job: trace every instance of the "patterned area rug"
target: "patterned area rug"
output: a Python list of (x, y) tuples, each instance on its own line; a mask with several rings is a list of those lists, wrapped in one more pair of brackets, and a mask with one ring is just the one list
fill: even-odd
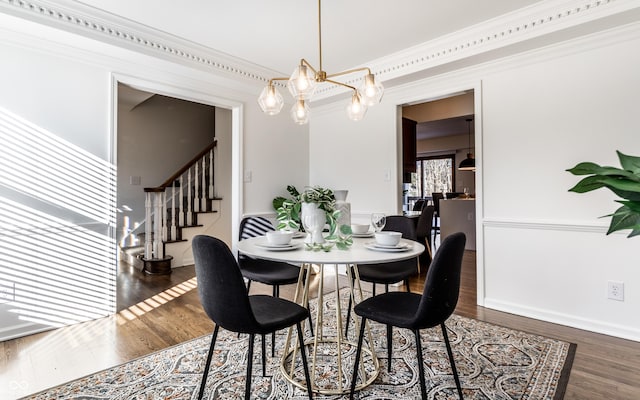
[[(576, 345), (541, 336), (526, 333), (454, 315), (446, 323), (464, 394), (466, 399), (512, 400), (517, 399), (563, 399)], [(211, 337), (206, 335), (121, 365), (30, 396), (26, 399), (196, 399)], [(381, 365), (380, 372), (374, 383), (356, 394), (357, 399), (420, 399), (414, 336), (410, 331), (394, 329), (391, 373), (387, 372), (385, 327), (378, 324), (371, 324), (375, 347)], [(247, 337), (221, 330), (218, 339), (205, 394), (207, 399), (236, 399), (244, 397), (247, 348)], [(429, 399), (458, 399), (440, 328), (422, 331), (426, 379)], [(256, 338), (254, 366), (252, 382), (252, 399), (307, 399), (307, 392), (288, 383), (283, 377), (279, 368), (280, 360), (267, 357), (267, 376), (263, 378), (260, 354), (260, 338)], [(343, 375), (352, 375), (354, 349), (347, 349), (343, 358)], [(316, 369), (319, 379), (337, 380), (335, 368), (317, 365)], [(287, 336), (285, 331), (276, 335), (276, 356), (281, 353)], [(335, 292), (324, 297), (325, 310), (335, 310)], [(315, 394), (315, 399), (340, 399), (348, 396)], [(340, 295), (343, 312), (346, 308), (347, 294), (343, 289)], [(355, 330), (351, 324), (349, 339), (354, 341)], [(333, 318), (325, 318), (324, 323), (332, 322)], [(311, 303), (312, 313), (318, 304)], [(270, 344), (267, 338), (267, 353)]]

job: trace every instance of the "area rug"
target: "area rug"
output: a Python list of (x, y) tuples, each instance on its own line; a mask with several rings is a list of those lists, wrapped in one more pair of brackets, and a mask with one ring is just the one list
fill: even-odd
[[(513, 400), (553, 399), (563, 399), (576, 345), (459, 316), (453, 315), (446, 323), (465, 398), (470, 399)], [(24, 399), (196, 399), (211, 337), (207, 335), (30, 396)], [(385, 327), (375, 323), (370, 326), (381, 368), (375, 383), (356, 393), (356, 399), (420, 399), (420, 393), (414, 337), (411, 332), (401, 329), (394, 329), (391, 373), (387, 370)], [(206, 399), (238, 399), (244, 397), (247, 349), (247, 337), (221, 330), (218, 338), (205, 393)], [(458, 398), (440, 328), (433, 328), (422, 332), (428, 398), (439, 400)], [(267, 376), (263, 378), (259, 338), (256, 338), (251, 399), (307, 399), (307, 393), (284, 380), (279, 367), (279, 358), (267, 357)], [(351, 348), (343, 358), (343, 374), (352, 375), (353, 352)], [(325, 311), (335, 309), (336, 292), (324, 296)], [(281, 353), (286, 337), (286, 330), (276, 335), (276, 356)], [(340, 399), (348, 396), (315, 394), (315, 399)], [(323, 379), (330, 379), (335, 370), (328, 369), (318, 372)], [(346, 307), (347, 293), (342, 290), (340, 296), (343, 312)], [(348, 338), (354, 341), (355, 329), (351, 327)], [(312, 301), (310, 308), (315, 311), (317, 304)], [(333, 319), (325, 317), (324, 324), (330, 323)]]

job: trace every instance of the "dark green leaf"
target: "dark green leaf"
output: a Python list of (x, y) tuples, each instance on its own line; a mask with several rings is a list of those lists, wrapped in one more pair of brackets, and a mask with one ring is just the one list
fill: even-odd
[(585, 193), (597, 189), (601, 188), (605, 186), (603, 182), (601, 177), (597, 176), (590, 176), (585, 178), (584, 178), (576, 184), (573, 188), (569, 189), (570, 192)]
[(278, 210), (283, 204), (286, 199), (284, 197), (280, 196), (274, 198), (272, 202), (273, 208), (276, 210)]
[(630, 156), (624, 154), (617, 150), (618, 157), (622, 168), (635, 174), (640, 174), (640, 157)]
[(633, 229), (640, 228), (640, 215), (634, 212), (626, 206), (622, 206), (611, 215), (612, 217), (610, 225), (608, 230), (607, 235), (616, 231), (627, 229)]
[(599, 165), (591, 162), (584, 162), (577, 164), (575, 167), (565, 170), (575, 175), (585, 175), (596, 174), (597, 170), (601, 168)]

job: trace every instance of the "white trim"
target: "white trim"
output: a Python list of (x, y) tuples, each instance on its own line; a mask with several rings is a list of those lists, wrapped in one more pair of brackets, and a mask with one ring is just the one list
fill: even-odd
[[(242, 152), (244, 129), (242, 124), (244, 112), (242, 103), (200, 92), (188, 87), (178, 87), (134, 76), (117, 73), (112, 73), (112, 80), (115, 87), (113, 92), (117, 94), (117, 86), (118, 82), (134, 87), (141, 90), (181, 99), (231, 110), (232, 114), (232, 135), (231, 139), (232, 145), (231, 171), (232, 175), (231, 182), (231, 198), (229, 202), (231, 209), (231, 233), (233, 246), (235, 246), (238, 233), (238, 222), (243, 209), (242, 170), (243, 161)], [(117, 127), (117, 113), (112, 113), (112, 124)], [(117, 95), (115, 100), (117, 105)]]
[[(600, 233), (606, 233), (608, 229), (608, 225), (585, 222), (575, 222), (552, 220), (533, 220), (511, 219), (486, 218), (481, 221), (482, 227), (507, 228), (519, 229), (540, 230), (569, 231), (577, 232)], [(616, 232), (613, 234), (624, 234), (624, 232)]]
[(485, 299), (485, 307), (498, 311), (510, 313), (516, 315), (580, 329), (640, 342), (640, 330), (614, 324), (603, 323), (596, 320), (576, 317), (575, 315), (553, 312), (544, 309), (522, 306), (515, 303), (505, 302), (489, 298)]
[[(367, 63), (371, 69), (383, 81), (393, 79), (508, 47), (557, 33), (562, 36), (575, 27), (635, 10), (640, 7), (636, 0), (545, 0), (421, 44), (400, 51)], [(281, 75), (281, 73), (180, 38), (78, 2), (69, 0), (0, 0), (0, 12), (100, 41), (109, 44), (209, 72), (213, 71), (233, 79), (260, 84), (266, 83), (270, 77)], [(316, 94), (316, 99), (326, 98), (342, 93), (344, 88), (328, 85)], [(355, 84), (355, 78), (345, 83)]]

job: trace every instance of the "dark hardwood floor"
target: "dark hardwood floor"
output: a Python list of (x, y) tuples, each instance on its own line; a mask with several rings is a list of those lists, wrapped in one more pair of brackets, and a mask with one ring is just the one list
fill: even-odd
[[(111, 317), (0, 343), (0, 399), (12, 399), (60, 384), (211, 332), (214, 326), (201, 309), (197, 293), (193, 267), (178, 268), (169, 276), (147, 276), (128, 266), (121, 266), (118, 278), (118, 313)], [(565, 399), (601, 399), (640, 400), (640, 343), (508, 314), (476, 306), (475, 252), (465, 252), (460, 300), (456, 310), (457, 314), (529, 332), (577, 343), (577, 350)], [(411, 290), (421, 292), (425, 276), (424, 272), (411, 281)], [(270, 294), (270, 287), (252, 284), (252, 292)], [(292, 296), (292, 286), (282, 289), (282, 296)]]

